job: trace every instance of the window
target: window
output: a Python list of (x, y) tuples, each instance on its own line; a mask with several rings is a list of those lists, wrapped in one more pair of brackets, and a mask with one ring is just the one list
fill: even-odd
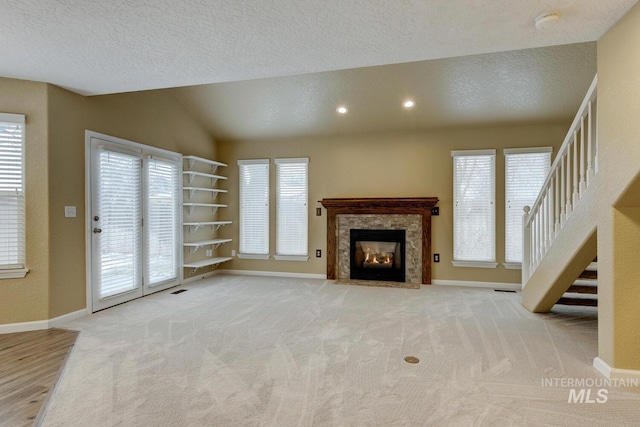
[(276, 254), (275, 258), (279, 260), (297, 260), (304, 261), (308, 260), (308, 158), (299, 158), (295, 159), (275, 159), (276, 169), (276, 189), (277, 225)]
[(0, 113), (0, 278), (23, 278), (28, 271), (25, 266), (25, 209), (24, 186), (24, 132), (25, 116), (21, 115)]
[(239, 258), (264, 259), (269, 259), (269, 159), (260, 159), (258, 160), (238, 160), (239, 172), (240, 220), (240, 226)]
[(522, 229), (523, 207), (533, 205), (549, 173), (552, 147), (542, 148), (504, 149), (505, 160), (505, 268), (521, 269), (522, 255)]
[(452, 151), (453, 161), (453, 175), (454, 187), (453, 191), (454, 213), (454, 250), (453, 265), (463, 267), (473, 267), (494, 268), (498, 265), (495, 261), (495, 150), (469, 150), (467, 151)]

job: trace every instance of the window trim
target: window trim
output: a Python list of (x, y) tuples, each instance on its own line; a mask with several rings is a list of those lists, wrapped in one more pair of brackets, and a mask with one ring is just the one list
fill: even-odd
[(306, 255), (279, 255), (277, 254), (273, 256), (274, 259), (280, 261), (308, 261), (310, 256)]
[(511, 148), (503, 149), (503, 155), (514, 154), (540, 153), (553, 153), (553, 146), (546, 146), (544, 147), (533, 147), (515, 148)]
[(26, 115), (13, 113), (0, 113), (0, 122), (20, 124), (22, 127), (22, 156), (21, 161), (22, 165), (22, 199), (24, 214), (23, 220), (21, 224), (24, 232), (22, 234), (23, 238), (23, 242), (24, 257), (21, 264), (17, 264), (13, 267), (8, 265), (4, 267), (0, 268), (0, 279), (20, 279), (25, 277), (30, 270), (27, 268), (26, 239), (26, 166)]
[(20, 279), (25, 277), (26, 275), (30, 270), (27, 268), (17, 268), (15, 269), (6, 269), (0, 270), (0, 279)]
[(270, 254), (257, 254), (241, 253), (239, 252), (235, 255), (240, 259), (244, 259), (263, 260), (267, 260), (270, 258)]
[(482, 261), (456, 261), (452, 261), (452, 265), (456, 267), (461, 267), (482, 268), (496, 268), (499, 264), (496, 262)]

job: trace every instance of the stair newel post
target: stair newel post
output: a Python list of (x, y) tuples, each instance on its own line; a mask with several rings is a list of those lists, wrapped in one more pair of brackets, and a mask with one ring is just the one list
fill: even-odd
[(546, 228), (545, 254), (549, 249), (552, 243), (553, 239), (553, 210), (552, 206), (553, 202), (553, 188), (550, 182), (546, 192), (546, 208), (545, 212), (546, 222)]
[(540, 219), (540, 224), (541, 228), (540, 233), (540, 242), (539, 261), (543, 258), (546, 251), (546, 220), (547, 216), (545, 214), (545, 206), (546, 192), (543, 188), (544, 193), (538, 210), (537, 215)]
[(599, 169), (599, 163), (598, 159), (599, 153), (599, 149), (598, 126), (598, 116), (599, 118), (597, 107), (597, 100), (596, 102), (595, 111), (595, 115), (593, 120), (594, 132), (594, 151), (595, 149), (594, 158), (594, 175), (598, 173)]
[(574, 131), (573, 150), (573, 154), (574, 152), (573, 159), (573, 206), (575, 207), (579, 200), (579, 190), (578, 169), (579, 165), (578, 160), (578, 149), (577, 134), (577, 130)]
[(587, 140), (587, 171), (586, 175), (587, 185), (591, 182), (594, 173), (592, 164), (593, 152), (593, 147), (592, 130), (593, 126), (592, 107), (592, 101), (589, 101), (588, 105), (587, 118), (587, 127), (588, 131)]
[(530, 272), (535, 268), (535, 263), (536, 261), (538, 248), (537, 243), (537, 219), (534, 212), (530, 214), (531, 240), (531, 251), (530, 255), (531, 267)]
[(554, 189), (553, 182), (554, 181), (550, 180), (548, 189), (547, 194), (547, 213), (548, 217), (547, 244), (547, 251), (552, 243), (554, 239), (555, 235), (554, 210)]
[(554, 197), (553, 201), (553, 205), (555, 209), (554, 216), (554, 231), (553, 235), (554, 239), (560, 232), (560, 204), (561, 206), (560, 199), (560, 178), (558, 175), (559, 172), (557, 168), (553, 173), (553, 179), (555, 186), (554, 192), (553, 193)]
[(571, 145), (569, 144), (567, 145), (566, 160), (566, 217), (568, 218), (572, 210), (572, 206), (571, 201), (572, 200), (571, 193), (571, 164), (570, 160), (571, 156)]
[(560, 184), (559, 188), (560, 202), (559, 201), (561, 211), (560, 216), (560, 227), (562, 227), (566, 220), (565, 190), (566, 186), (565, 181), (565, 166), (564, 157), (561, 157), (559, 162), (560, 168)]
[(523, 246), (522, 249), (522, 264), (521, 268), (522, 276), (522, 287), (524, 288), (529, 278), (529, 273), (531, 266), (531, 225), (529, 211), (530, 213), (530, 207), (526, 205), (523, 209), (524, 213), (522, 222), (523, 226), (522, 230), (523, 234), (522, 241)]
[(585, 163), (585, 117), (584, 114), (581, 118), (580, 137), (580, 147), (579, 158), (580, 172), (579, 193), (581, 198), (583, 193), (586, 188), (586, 183), (585, 176), (586, 174)]

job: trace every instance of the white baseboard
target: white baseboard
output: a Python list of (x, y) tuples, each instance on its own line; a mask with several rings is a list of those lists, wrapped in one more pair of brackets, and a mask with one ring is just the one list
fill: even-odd
[(55, 327), (59, 327), (68, 322), (86, 316), (88, 312), (87, 309), (83, 309), (51, 319), (47, 320), (16, 323), (0, 325), (0, 334), (6, 334), (10, 333), (34, 331), (39, 330), (43, 330)]
[(640, 370), (631, 370), (614, 368), (610, 367), (607, 363), (598, 357), (595, 357), (593, 363), (594, 368), (608, 379), (635, 379), (640, 381)]
[(49, 327), (47, 320), (42, 320), (40, 321), (34, 321), (17, 323), (0, 325), (0, 334), (6, 334), (11, 333), (32, 331), (48, 329)]
[(248, 270), (235, 270), (219, 269), (221, 270), (216, 270), (217, 274), (241, 275), (254, 276), (277, 277), (292, 278), (313, 279), (317, 279), (326, 280), (326, 274), (295, 273), (285, 272), (258, 271)]
[(90, 314), (88, 309), (83, 309), (77, 311), (60, 316), (49, 320), (48, 323), (50, 328), (55, 327), (60, 327), (67, 323), (80, 318), (84, 317), (89, 314)]
[(432, 280), (432, 285), (449, 286), (473, 287), (493, 289), (504, 290), (508, 290), (521, 291), (522, 287), (521, 284), (493, 282), (481, 282), (469, 281), (447, 280)]
[(212, 271), (185, 279), (181, 282), (181, 285), (185, 285), (193, 282), (201, 280), (205, 278), (210, 277), (219, 273), (220, 270), (216, 270)]

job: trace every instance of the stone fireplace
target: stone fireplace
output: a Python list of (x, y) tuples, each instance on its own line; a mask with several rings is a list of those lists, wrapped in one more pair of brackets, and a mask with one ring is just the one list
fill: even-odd
[[(418, 287), (422, 284), (431, 284), (431, 210), (438, 202), (437, 198), (362, 198), (360, 199), (324, 199), (320, 202), (327, 208), (327, 279), (346, 281), (353, 280), (363, 280), (360, 274), (365, 270), (384, 270), (388, 268), (372, 263), (366, 267), (361, 266), (353, 277), (352, 272), (352, 250), (355, 254), (358, 248), (352, 246), (352, 230), (364, 230), (393, 234), (398, 231), (404, 233), (405, 248), (398, 261), (394, 249), (394, 267), (399, 262), (405, 265), (397, 267), (403, 270), (404, 276), (403, 280), (384, 277), (387, 273), (365, 271), (364, 276), (378, 276), (378, 278), (364, 279), (377, 281), (399, 281), (415, 285), (406, 287)], [(386, 247), (370, 248), (369, 252), (378, 252), (384, 257), (390, 246), (381, 245)], [(360, 241), (371, 242), (387, 242), (390, 237), (378, 235), (378, 239), (366, 239)]]

